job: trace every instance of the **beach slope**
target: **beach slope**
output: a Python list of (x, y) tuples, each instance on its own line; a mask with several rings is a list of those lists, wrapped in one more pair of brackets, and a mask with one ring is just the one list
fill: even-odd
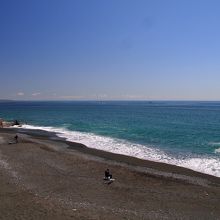
[[(219, 203), (220, 201), (220, 178), (215, 177), (195, 172), (187, 169), (169, 165), (151, 162), (91, 149), (81, 144), (67, 142), (58, 138), (53, 134), (38, 132), (34, 134), (29, 131), (19, 133), (19, 130), (7, 129), (0, 129), (0, 219), (111, 219), (219, 219), (220, 213)], [(109, 168), (116, 180), (111, 184), (106, 184), (103, 178), (105, 168)], [(16, 144), (7, 144), (12, 140), (17, 131), (20, 141)]]

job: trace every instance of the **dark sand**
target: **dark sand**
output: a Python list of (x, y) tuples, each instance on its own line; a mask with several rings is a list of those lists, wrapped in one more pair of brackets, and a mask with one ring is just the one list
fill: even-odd
[[(203, 174), (186, 169), (165, 164), (141, 160), (134, 158), (109, 153), (88, 148), (81, 144), (67, 142), (50, 133), (39, 131), (34, 131), (10, 129), (0, 129), (0, 219), (58, 219), (171, 219), (220, 219), (220, 178), (215, 177)], [(109, 167), (116, 181), (109, 185), (105, 184), (103, 180), (104, 170)], [(9, 145), (8, 142), (12, 140), (16, 132), (19, 132), (19, 143)]]

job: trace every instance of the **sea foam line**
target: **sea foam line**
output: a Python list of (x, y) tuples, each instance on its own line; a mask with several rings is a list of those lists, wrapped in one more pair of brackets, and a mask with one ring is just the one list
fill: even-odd
[(23, 125), (22, 128), (27, 129), (36, 129), (43, 130), (51, 132), (55, 132), (58, 136), (64, 138), (69, 141), (82, 143), (88, 147), (118, 154), (121, 154), (138, 158), (157, 162), (161, 162), (165, 163), (179, 166), (191, 169), (195, 171), (212, 175), (220, 177), (220, 158), (216, 157), (215, 158), (209, 157), (200, 157), (196, 155), (192, 157), (176, 158), (167, 154), (163, 151), (152, 146), (146, 146), (139, 144), (134, 143), (124, 140), (101, 136), (91, 133), (87, 133), (75, 131), (71, 131), (64, 128), (47, 127), (41, 126)]

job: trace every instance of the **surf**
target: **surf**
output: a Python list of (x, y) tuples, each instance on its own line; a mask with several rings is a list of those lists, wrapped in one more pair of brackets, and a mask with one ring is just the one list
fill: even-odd
[(186, 168), (203, 173), (215, 176), (220, 177), (220, 158), (202, 155), (193, 154), (187, 155), (175, 156), (164, 151), (152, 145), (143, 145), (127, 141), (127, 140), (120, 139), (103, 136), (97, 135), (93, 133), (89, 133), (69, 130), (65, 127), (58, 127), (23, 125), (22, 128), (25, 129), (29, 129), (42, 130), (56, 133), (57, 136), (65, 139), (71, 142), (78, 142), (83, 144), (90, 148), (92, 148), (109, 152), (138, 158), (140, 159), (153, 161), (157, 162), (161, 162)]

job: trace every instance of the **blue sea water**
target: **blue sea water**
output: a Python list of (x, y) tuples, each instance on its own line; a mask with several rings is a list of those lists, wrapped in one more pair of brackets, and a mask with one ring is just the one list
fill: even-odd
[(212, 102), (154, 101), (150, 102), (146, 101), (79, 101), (60, 102), (50, 101), (20, 102), (8, 102), (0, 103), (0, 117), (8, 120), (12, 120), (16, 119), (26, 124), (24, 127), (35, 129), (40, 128), (45, 130), (54, 131), (71, 141), (78, 141), (91, 147), (151, 160), (163, 162), (185, 167), (220, 177), (220, 102)]

